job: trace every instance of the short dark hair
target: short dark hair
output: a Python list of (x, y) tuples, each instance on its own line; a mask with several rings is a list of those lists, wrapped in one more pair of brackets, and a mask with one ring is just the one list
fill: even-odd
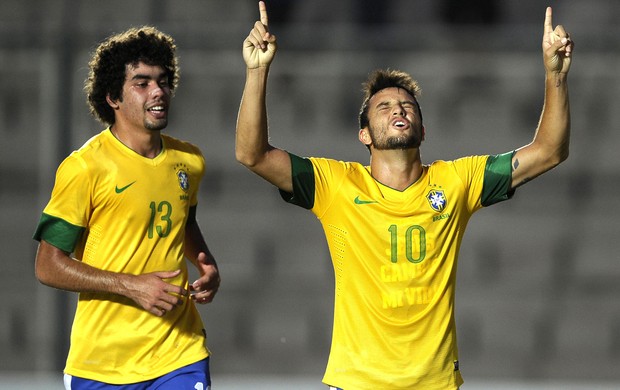
[(132, 28), (124, 32), (110, 36), (98, 46), (89, 63), (89, 74), (84, 87), (91, 114), (104, 124), (115, 124), (114, 111), (105, 100), (108, 95), (114, 100), (122, 99), (122, 89), (125, 81), (127, 65), (137, 65), (140, 61), (151, 66), (160, 66), (165, 70), (172, 93), (178, 84), (179, 78), (178, 60), (176, 56), (176, 45), (172, 37), (150, 26), (145, 26), (138, 28)]
[(417, 81), (412, 78), (409, 74), (398, 70), (383, 69), (379, 69), (372, 72), (363, 84), (364, 99), (359, 112), (359, 129), (365, 128), (369, 124), (368, 117), (368, 104), (373, 95), (386, 88), (396, 87), (407, 91), (415, 100), (421, 119), (421, 110), (417, 99), (422, 92)]

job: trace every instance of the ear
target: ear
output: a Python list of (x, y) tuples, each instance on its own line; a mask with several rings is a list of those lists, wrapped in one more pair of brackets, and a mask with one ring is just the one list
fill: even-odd
[(114, 109), (118, 109), (119, 107), (119, 103), (118, 105), (117, 101), (112, 99), (108, 93), (106, 96), (106, 100), (108, 104), (109, 105)]
[(425, 139), (425, 128), (426, 127), (422, 126), (421, 133), (421, 140), (424, 141)]
[(362, 142), (364, 145), (369, 146), (372, 142), (372, 141), (370, 137), (368, 127), (366, 127), (359, 130), (358, 137), (361, 143)]

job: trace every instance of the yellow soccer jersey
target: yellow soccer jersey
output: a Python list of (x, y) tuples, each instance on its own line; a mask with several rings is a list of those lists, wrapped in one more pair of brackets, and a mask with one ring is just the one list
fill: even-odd
[(459, 368), (454, 315), (454, 298), (458, 252), (469, 217), (481, 207), (509, 198), (511, 152), (505, 155), (468, 157), (449, 162), (439, 161), (424, 167), (420, 179), (404, 191), (395, 190), (376, 181), (370, 174), (370, 168), (359, 164), (318, 158), (304, 159), (292, 155), (294, 194), (281, 194), (290, 202), (312, 210), (322, 224), (328, 244), (335, 274), (334, 322), (330, 355), (323, 382), (344, 389), (425, 389), (455, 389), (463, 383)]
[[(188, 288), (188, 270), (184, 255), (185, 226), (190, 206), (197, 205), (197, 192), (205, 167), (201, 151), (192, 145), (162, 134), (163, 151), (154, 159), (142, 157), (121, 143), (106, 129), (64, 160), (57, 171), (55, 185), (36, 232), (35, 239), (44, 240), (67, 252), (74, 252), (76, 258), (99, 269), (134, 274), (182, 269), (182, 273), (177, 278), (166, 281)], [(160, 318), (149, 313), (127, 298), (95, 293), (80, 293), (71, 335), (71, 344), (65, 372), (72, 375), (115, 384), (131, 383), (154, 378), (207, 357), (203, 324), (193, 301), (187, 299), (184, 304)]]

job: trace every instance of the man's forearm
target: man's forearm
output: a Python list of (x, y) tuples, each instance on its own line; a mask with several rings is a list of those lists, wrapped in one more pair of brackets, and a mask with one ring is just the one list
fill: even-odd
[(268, 74), (268, 67), (260, 67), (253, 69), (247, 69), (245, 86), (237, 120), (236, 141), (236, 156), (238, 161), (247, 166), (255, 165), (256, 159), (269, 150), (267, 125), (266, 98), (266, 90)]
[(546, 75), (545, 82), (545, 100), (540, 122), (535, 139), (543, 144), (549, 149), (549, 156), (555, 160), (555, 163), (559, 163), (568, 157), (569, 149), (570, 127), (570, 111), (569, 96), (567, 74), (561, 73), (552, 73)]

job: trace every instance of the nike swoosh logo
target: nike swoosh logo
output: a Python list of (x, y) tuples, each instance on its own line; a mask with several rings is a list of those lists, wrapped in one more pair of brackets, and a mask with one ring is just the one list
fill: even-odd
[(135, 183), (135, 181), (125, 186), (120, 188), (117, 186), (115, 186), (115, 192), (118, 194), (122, 193), (124, 191), (128, 188)]
[(358, 196), (354, 199), (354, 203), (359, 205), (363, 204), (367, 204), (378, 203), (378, 201), (370, 200), (363, 200), (359, 199), (359, 196)]

